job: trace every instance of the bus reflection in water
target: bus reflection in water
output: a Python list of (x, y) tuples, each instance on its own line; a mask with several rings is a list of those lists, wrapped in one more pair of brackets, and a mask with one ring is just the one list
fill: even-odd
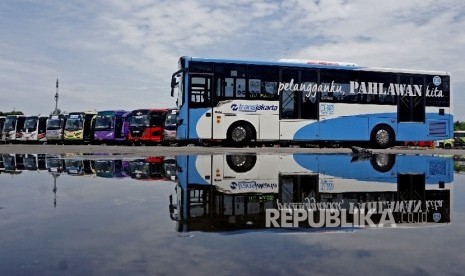
[[(239, 155), (219, 155), (177, 156), (178, 172), (178, 183), (174, 192), (170, 197), (170, 217), (177, 222), (177, 232), (202, 231), (224, 231), (268, 228), (266, 217), (267, 209), (277, 210), (294, 206), (316, 206), (316, 210), (312, 211), (316, 219), (318, 209), (337, 209), (341, 215), (345, 211), (349, 222), (357, 221), (353, 213), (354, 208), (365, 211), (374, 210), (370, 218), (377, 226), (381, 221), (384, 210), (391, 209), (394, 224), (398, 227), (407, 226), (420, 226), (449, 223), (451, 219), (451, 196), (453, 176), (453, 159), (449, 157), (376, 154), (372, 156), (341, 154), (254, 155), (243, 154)], [(296, 226), (303, 231), (318, 231), (308, 223), (301, 222)], [(348, 230), (342, 226), (323, 227), (319, 230)]]
[(96, 160), (95, 163), (96, 176), (98, 177), (109, 178), (122, 178), (129, 177), (128, 171), (129, 169), (129, 161), (123, 160)]
[(64, 160), (65, 166), (65, 172), (69, 175), (76, 176), (95, 175), (95, 165), (93, 160), (71, 159), (66, 159)]
[(166, 180), (166, 176), (164, 166), (164, 156), (155, 156), (153, 157), (148, 157), (144, 159), (137, 159), (129, 161), (129, 174), (131, 178), (139, 180)]

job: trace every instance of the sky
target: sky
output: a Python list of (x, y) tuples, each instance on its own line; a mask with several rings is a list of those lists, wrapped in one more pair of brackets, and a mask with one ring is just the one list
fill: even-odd
[(55, 108), (56, 79), (59, 79), (59, 108), (64, 112), (113, 109), (133, 110), (138, 108), (175, 106), (175, 99), (170, 97), (171, 74), (176, 71), (180, 56), (274, 61), (285, 58), (352, 62), (364, 66), (446, 71), (451, 73), (454, 120), (465, 121), (465, 98), (461, 96), (460, 88), (465, 86), (465, 2), (461, 0), (415, 0), (403, 1), (381, 0), (287, 0), (283, 1), (265, 0), (130, 0), (72, 0), (68, 1), (50, 0), (1, 0), (0, 5), (0, 111), (21, 110), (27, 115), (48, 114)]

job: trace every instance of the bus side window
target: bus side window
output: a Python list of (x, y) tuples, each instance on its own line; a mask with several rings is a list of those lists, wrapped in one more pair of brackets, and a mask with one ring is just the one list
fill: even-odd
[(239, 98), (244, 98), (246, 95), (246, 80), (242, 78), (237, 78), (236, 81), (236, 97)]
[(198, 77), (192, 76), (190, 82), (190, 99), (191, 103), (197, 103), (199, 104), (208, 106), (210, 102), (211, 97), (210, 92), (211, 94), (211, 78), (209, 77)]

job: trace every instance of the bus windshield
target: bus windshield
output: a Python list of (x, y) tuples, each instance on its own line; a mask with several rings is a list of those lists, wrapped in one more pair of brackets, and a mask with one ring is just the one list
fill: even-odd
[(79, 130), (83, 128), (83, 123), (81, 118), (71, 118), (67, 120), (66, 124), (65, 129), (70, 131)]
[(114, 127), (113, 115), (98, 115), (95, 124), (95, 129), (98, 130), (109, 129), (113, 129)]
[(47, 129), (50, 130), (57, 130), (61, 128), (61, 119), (49, 119), (49, 120), (47, 124)]
[(165, 123), (165, 125), (176, 125), (177, 123), (177, 114), (175, 113), (169, 113), (166, 118)]
[(38, 118), (34, 117), (32, 118), (30, 118), (26, 119), (24, 128), (28, 131), (31, 132), (31, 131), (35, 131), (37, 127), (37, 124)]
[(15, 117), (7, 117), (5, 123), (4, 127), (4, 131), (11, 131), (15, 129), (16, 119)]
[(139, 115), (137, 116), (132, 116), (130, 117), (130, 121), (129, 125), (132, 126), (136, 127), (147, 126), (147, 127), (150, 126), (148, 115)]

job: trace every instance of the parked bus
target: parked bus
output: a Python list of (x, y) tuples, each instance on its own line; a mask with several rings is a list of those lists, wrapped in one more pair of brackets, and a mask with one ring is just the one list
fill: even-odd
[(58, 115), (50, 115), (47, 122), (46, 135), (47, 143), (61, 143), (63, 142), (64, 130), (66, 122), (66, 116), (62, 114)]
[(138, 143), (141, 144), (146, 144), (161, 143), (163, 140), (163, 133), (165, 118), (168, 111), (167, 109), (139, 109), (131, 112), (129, 120), (129, 127), (128, 142), (134, 144)]
[(3, 133), (3, 129), (6, 117), (4, 116), (0, 116), (0, 140), (1, 138)]
[(119, 143), (121, 144), (126, 142), (129, 130), (129, 125), (125, 120), (128, 112), (123, 110), (111, 110), (109, 111), (99, 111), (96, 118), (95, 122), (94, 131), (94, 142), (99, 143)]
[(301, 61), (297, 60), (285, 60), (278, 62), (262, 62), (181, 57), (179, 61), (179, 70), (172, 75), (171, 95), (177, 94), (177, 104), (179, 111), (179, 125), (177, 129), (177, 140), (199, 141), (203, 140), (209, 141), (213, 140), (226, 141), (235, 146), (243, 146), (252, 141), (264, 142), (271, 141), (286, 144), (296, 142), (371, 142), (375, 147), (386, 148), (399, 141), (433, 141), (452, 137), (453, 129), (453, 117), (451, 111), (450, 75), (446, 72), (389, 69), (365, 67), (349, 63)]
[(17, 141), (24, 142), (46, 142), (46, 128), (48, 117), (44, 116), (27, 116), (25, 120), (24, 126), (21, 130), (17, 139)]
[(8, 143), (10, 141), (14, 143), (20, 135), (20, 133), (24, 126), (25, 120), (26, 117), (22, 115), (8, 115), (6, 117), (3, 129), (2, 138), (2, 142)]
[(323, 206), (340, 211), (346, 210), (349, 218), (354, 208), (363, 208), (367, 212), (373, 209), (372, 221), (377, 223), (383, 210), (390, 208), (396, 223), (423, 226), (429, 223), (445, 224), (451, 221), (453, 169), (453, 157), (378, 154), (368, 157), (345, 154), (329, 154), (257, 155), (249, 154), (219, 155), (199, 155), (177, 156), (178, 172), (178, 182), (175, 193), (170, 198), (170, 217), (178, 222), (177, 230), (181, 232), (190, 231), (223, 231), (262, 228), (266, 227), (266, 209), (312, 208), (315, 212), (315, 206)]
[(168, 144), (176, 142), (176, 132), (178, 120), (177, 119), (178, 115), (178, 111), (175, 107), (174, 109), (170, 109), (168, 110), (164, 124), (164, 134), (163, 141)]
[(64, 135), (64, 143), (92, 143), (94, 124), (95, 118), (97, 114), (96, 112), (72, 112), (68, 114), (65, 126)]

